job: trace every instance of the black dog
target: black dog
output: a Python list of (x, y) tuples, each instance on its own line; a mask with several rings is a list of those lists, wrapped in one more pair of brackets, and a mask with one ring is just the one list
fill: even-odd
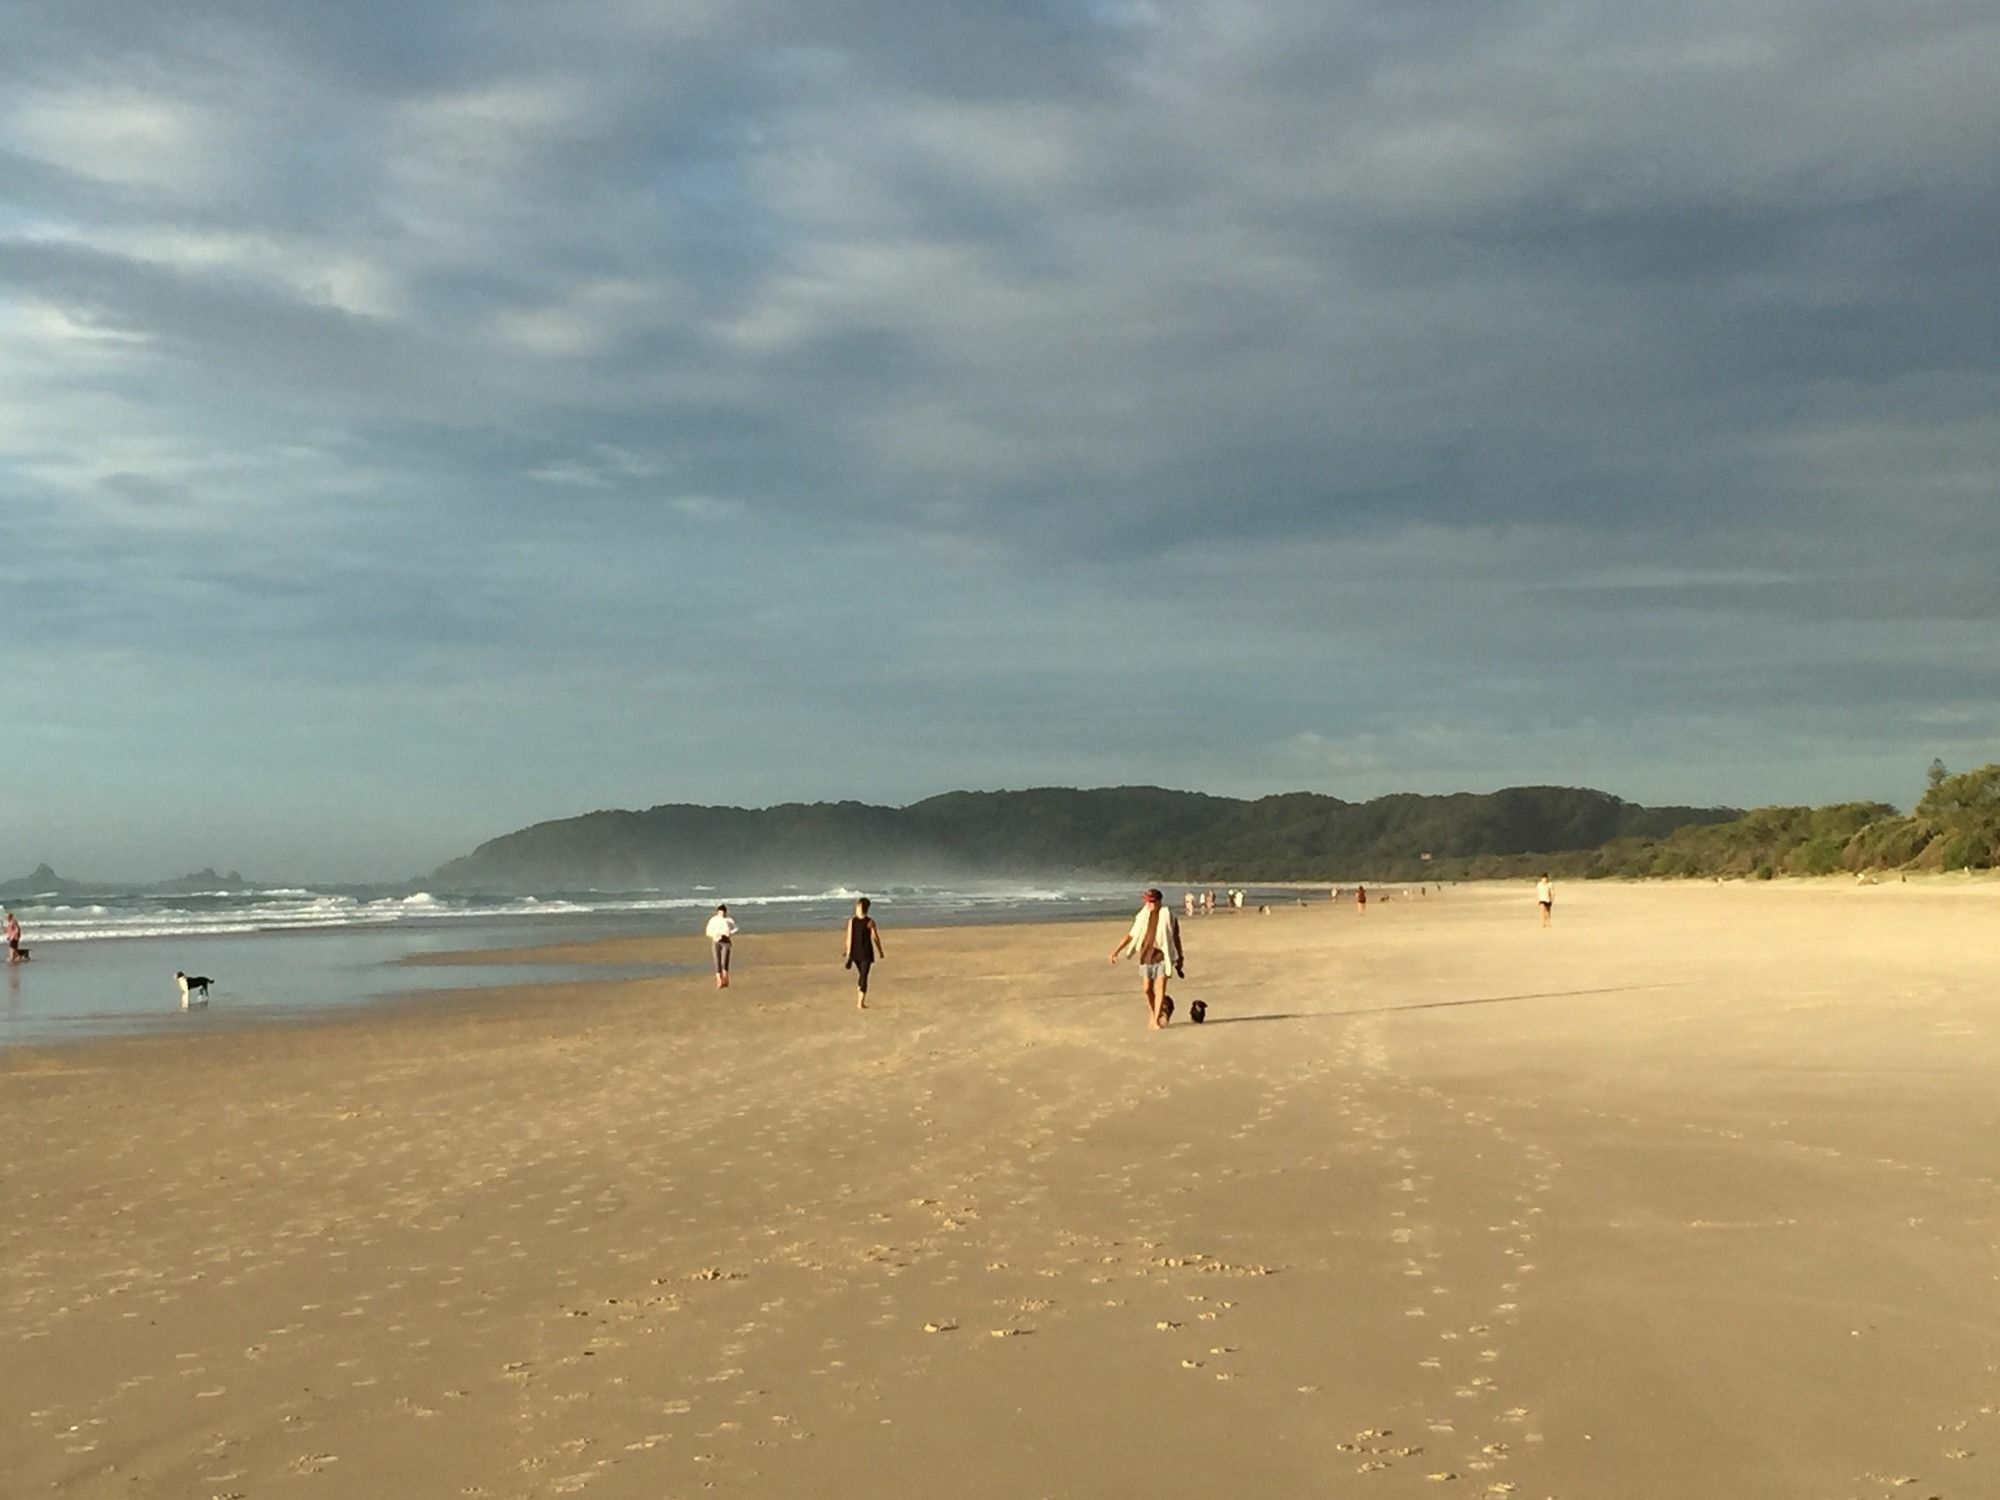
[(188, 1008), (191, 1003), (191, 994), (197, 990), (201, 994), (203, 1003), (207, 1000), (211, 980), (205, 976), (190, 976), (181, 971), (176, 971), (176, 980), (180, 991), (182, 1008)]
[(1189, 1012), (1189, 1020), (1195, 1024), (1203, 1024), (1206, 1018), (1207, 1008), (1205, 1001), (1198, 999), (1190, 1003)]

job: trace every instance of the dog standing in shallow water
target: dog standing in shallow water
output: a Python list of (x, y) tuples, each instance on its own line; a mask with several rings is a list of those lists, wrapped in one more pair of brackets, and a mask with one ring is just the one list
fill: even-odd
[[(181, 1008), (185, 1010), (197, 1006), (205, 1006), (208, 1002), (208, 994), (211, 981), (207, 976), (190, 976), (182, 971), (176, 971), (175, 977), (179, 988)], [(191, 998), (194, 991), (199, 991), (201, 999), (195, 1000)]]

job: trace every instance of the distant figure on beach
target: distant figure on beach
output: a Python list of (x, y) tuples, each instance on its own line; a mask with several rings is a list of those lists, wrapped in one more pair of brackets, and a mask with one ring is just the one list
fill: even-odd
[(1193, 890), (1184, 892), (1183, 905), (1184, 915), (1191, 918), (1196, 912), (1196, 896)]
[(1160, 889), (1151, 887), (1143, 894), (1142, 905), (1128, 932), (1108, 955), (1114, 966), (1128, 949), (1141, 965), (1143, 991), (1148, 1008), (1150, 1029), (1159, 1029), (1168, 1023), (1172, 1011), (1167, 989), (1169, 977), (1184, 977), (1184, 954), (1178, 919), (1165, 906)]
[(1365, 887), (1358, 884), (1355, 895), (1355, 902), (1358, 910), (1365, 911), (1367, 903), (1367, 893)]
[(7, 963), (14, 964), (22, 962), (24, 957), (24, 951), (21, 947), (21, 928), (15, 915), (10, 910), (5, 913), (4, 928), (8, 951)]
[(855, 971), (857, 987), (857, 1009), (866, 1009), (870, 966), (885, 953), (877, 924), (870, 914), (870, 900), (862, 896), (856, 900), (853, 915), (847, 920), (844, 953), (844, 966)]
[(719, 904), (706, 925), (705, 932), (713, 947), (717, 988), (729, 987), (730, 960), (733, 937), (739, 927), (729, 915), (726, 904)]
[(1204, 915), (1213, 914), (1216, 905), (1214, 889), (1209, 888), (1204, 891), (1202, 909)]
[(1540, 925), (1545, 928), (1551, 925), (1553, 890), (1549, 875), (1545, 871), (1539, 878), (1536, 888), (1536, 897), (1540, 914)]

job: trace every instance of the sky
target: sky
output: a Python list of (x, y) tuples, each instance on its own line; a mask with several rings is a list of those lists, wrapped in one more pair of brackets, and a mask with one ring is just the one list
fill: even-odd
[(2000, 759), (2000, 18), (1990, 0), (1667, 0), (1617, 7), (1558, 0), (622, 0), (410, 6), (402, 0), (0, 0), (0, 777), (0, 870), (156, 878), (211, 865), (265, 878), (404, 879), (524, 824), (605, 807), (846, 799), (901, 804), (947, 789), (1148, 783), (1234, 795), (1588, 785), (1645, 803), (1913, 802), (1933, 755), (1959, 769)]

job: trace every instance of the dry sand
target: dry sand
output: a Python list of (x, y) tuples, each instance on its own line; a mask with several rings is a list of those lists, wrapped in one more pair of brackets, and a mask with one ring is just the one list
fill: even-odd
[[(1103, 962), (1123, 924), (904, 932), (887, 923), (875, 1008), (856, 1014), (832, 934), (741, 937), (731, 991), (696, 977), (424, 1001), (339, 1020), (12, 1053), (0, 1079), (0, 1494), (95, 1496), (1090, 1496), (1951, 1497), (2000, 1496), (2000, 885), (1560, 886), (1554, 928), (1537, 928), (1530, 889), (1459, 888), (1439, 896), (1193, 920), (1180, 1001), (1209, 1000), (1212, 1023), (1147, 1032), (1134, 969)], [(598, 957), (700, 960), (698, 939), (598, 949)]]

